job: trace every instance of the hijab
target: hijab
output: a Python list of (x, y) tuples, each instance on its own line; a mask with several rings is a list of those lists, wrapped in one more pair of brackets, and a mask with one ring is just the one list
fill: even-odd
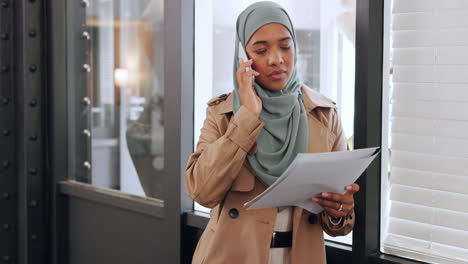
[[(294, 61), (294, 69), (289, 80), (284, 88), (279, 91), (272, 91), (260, 85), (254, 80), (253, 85), (258, 95), (262, 101), (263, 107), (259, 118), (266, 123), (256, 140), (257, 146), (257, 153), (248, 156), (248, 160), (256, 175), (266, 183), (270, 185), (276, 181), (299, 153), (307, 152), (308, 140), (308, 122), (305, 108), (303, 103), (301, 89), (302, 83), (299, 78), (296, 68), (297, 58), (295, 54)], [(239, 67), (238, 55), (239, 51), (239, 42), (245, 48), (252, 35), (260, 28), (266, 24), (277, 23), (286, 27), (291, 35), (295, 50), (297, 45), (295, 32), (289, 16), (281, 6), (268, 0), (252, 4), (239, 15), (236, 25), (236, 32), (234, 64), (233, 112), (236, 113), (240, 109), (239, 88), (236, 77), (236, 72)]]

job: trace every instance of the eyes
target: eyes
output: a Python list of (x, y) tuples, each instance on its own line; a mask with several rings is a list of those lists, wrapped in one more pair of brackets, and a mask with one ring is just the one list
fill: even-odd
[[(261, 48), (254, 51), (257, 55), (263, 55), (267, 53), (268, 49), (266, 48)], [(290, 50), (291, 46), (289, 45), (287, 46), (280, 46), (280, 49), (284, 50), (282, 51), (286, 51)]]

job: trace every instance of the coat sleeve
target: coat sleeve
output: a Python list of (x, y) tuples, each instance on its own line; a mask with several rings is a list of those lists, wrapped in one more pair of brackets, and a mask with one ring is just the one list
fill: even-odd
[[(354, 226), (355, 216), (354, 209), (349, 214), (341, 219), (341, 222), (337, 225), (333, 225), (330, 221), (328, 213), (324, 210), (319, 216), (320, 222), (323, 229), (327, 234), (333, 237), (338, 236), (344, 236), (351, 232)], [(342, 127), (341, 121), (335, 108), (330, 111), (330, 121), (332, 133), (336, 136), (332, 149), (332, 151), (343, 151), (349, 149), (348, 147), (347, 140)]]
[(246, 158), (247, 153), (252, 149), (261, 130), (265, 123), (260, 120), (242, 105), (233, 117), (227, 128), (226, 132), (222, 134), (216, 121), (216, 116), (220, 113), (215, 113), (210, 106), (207, 109), (207, 114), (195, 152), (190, 156), (185, 170), (184, 177), (187, 192), (190, 197), (197, 202), (206, 207), (211, 208), (215, 207), (223, 198), (237, 176)]

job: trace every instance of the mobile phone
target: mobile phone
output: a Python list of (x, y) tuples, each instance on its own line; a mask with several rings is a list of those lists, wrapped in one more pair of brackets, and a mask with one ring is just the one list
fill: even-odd
[[(241, 58), (245, 61), (244, 62), (249, 60), (246, 53), (244, 48), (241, 42), (239, 42), (238, 53), (239, 58)], [(248, 71), (252, 68), (250, 67), (246, 67), (246, 71)]]

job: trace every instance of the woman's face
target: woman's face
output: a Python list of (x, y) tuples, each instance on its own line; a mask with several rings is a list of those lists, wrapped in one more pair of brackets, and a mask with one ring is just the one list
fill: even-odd
[(287, 28), (280, 24), (274, 23), (270, 24), (267, 24), (258, 29), (252, 36), (246, 46), (246, 49), (248, 57), (253, 60), (252, 68), (256, 71), (260, 73), (255, 79), (261, 86), (270, 90), (277, 91), (281, 90), (285, 87), (291, 76), (294, 69), (294, 55), (295, 53), (293, 40)]

